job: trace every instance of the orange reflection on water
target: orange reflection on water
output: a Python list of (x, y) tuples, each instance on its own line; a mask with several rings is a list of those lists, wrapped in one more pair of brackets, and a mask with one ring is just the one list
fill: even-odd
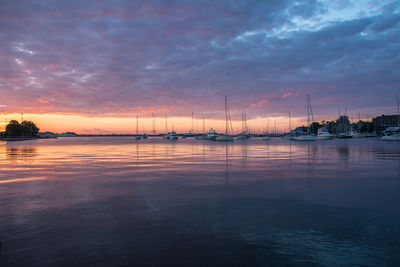
[(12, 183), (19, 182), (26, 182), (39, 180), (43, 180), (46, 178), (42, 177), (32, 177), (28, 178), (21, 178), (5, 180), (0, 180), (0, 184)]

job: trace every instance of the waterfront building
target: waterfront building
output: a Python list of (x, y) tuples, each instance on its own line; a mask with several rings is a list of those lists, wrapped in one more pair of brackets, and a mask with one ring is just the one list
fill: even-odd
[(373, 122), (374, 128), (377, 133), (381, 133), (389, 127), (397, 127), (398, 125), (398, 115), (383, 115), (382, 113), (382, 115), (375, 118), (373, 118)]

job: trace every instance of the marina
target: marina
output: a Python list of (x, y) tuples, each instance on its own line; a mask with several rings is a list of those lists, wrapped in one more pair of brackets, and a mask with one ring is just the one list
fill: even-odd
[(76, 1), (54, 0), (28, 1), (1, 0), (0, 12), (0, 267), (92, 267), (124, 266), (181, 267), (358, 266), (373, 267), (400, 266), (400, 0), (266, 1), (201, 0), (197, 1)]

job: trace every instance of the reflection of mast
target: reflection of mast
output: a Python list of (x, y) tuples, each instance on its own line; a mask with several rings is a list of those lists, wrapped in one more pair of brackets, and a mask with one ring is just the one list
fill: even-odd
[(225, 171), (225, 184), (228, 185), (229, 183), (229, 177), (230, 173), (229, 168), (229, 158), (228, 147), (228, 143), (226, 143), (226, 156), (225, 154), (226, 158)]
[(247, 163), (247, 147), (246, 143), (242, 143), (242, 168), (244, 168), (245, 170)]
[(139, 165), (139, 142), (137, 142), (136, 145), (136, 149), (137, 163), (137, 168)]
[(308, 148), (307, 163), (307, 187), (310, 187), (310, 178), (312, 173), (310, 161), (310, 144), (308, 144)]
[[(312, 178), (314, 165), (315, 163), (315, 148), (316, 148), (314, 144), (308, 144), (308, 148), (307, 163), (307, 187), (311, 187), (310, 179)], [(312, 159), (311, 156), (311, 151), (312, 153)], [(311, 150), (312, 148), (312, 152)]]

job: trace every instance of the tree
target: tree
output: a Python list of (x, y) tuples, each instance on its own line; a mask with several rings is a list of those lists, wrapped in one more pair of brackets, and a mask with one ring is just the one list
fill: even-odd
[(16, 136), (37, 136), (39, 129), (36, 125), (36, 124), (31, 121), (23, 121), (20, 125), (19, 122), (15, 120), (11, 120), (7, 126), (4, 135), (9, 136), (15, 137)]
[(320, 122), (314, 122), (310, 124), (310, 132), (314, 134), (317, 134), (318, 133), (318, 129), (322, 126), (318, 123)]
[(18, 121), (15, 120), (11, 120), (6, 127), (5, 134), (7, 136), (21, 136), (22, 134), (22, 130), (21, 126)]
[(38, 134), (39, 130), (39, 129), (36, 125), (36, 124), (31, 121), (23, 121), (21, 124), (22, 128), (23, 126), (23, 131), (24, 135), (29, 136), (36, 136)]

